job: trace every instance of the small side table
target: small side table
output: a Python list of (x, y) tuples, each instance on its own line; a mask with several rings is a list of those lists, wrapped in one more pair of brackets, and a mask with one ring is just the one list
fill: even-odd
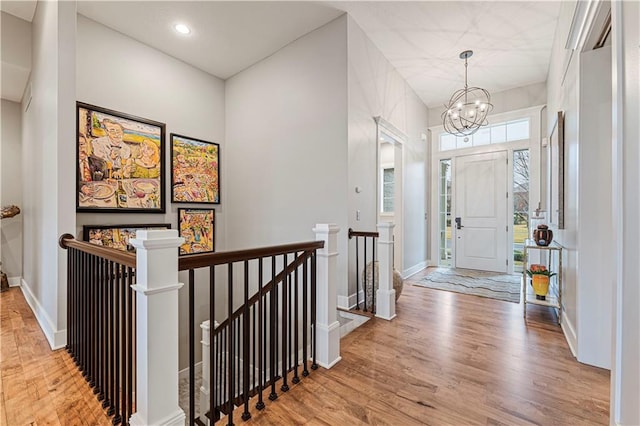
[[(534, 241), (527, 239), (524, 244), (523, 274), (522, 285), (523, 307), (523, 315), (526, 319), (526, 314), (527, 304), (532, 304), (556, 308), (559, 325), (561, 321), (562, 311), (562, 255), (563, 247), (553, 241), (549, 246), (537, 246)], [(542, 256), (547, 258), (542, 262), (548, 269), (558, 274), (550, 278), (549, 291), (544, 301), (537, 299), (530, 284), (531, 278), (526, 274), (526, 270), (530, 268), (530, 261), (529, 257), (532, 250), (537, 250), (543, 252)]]

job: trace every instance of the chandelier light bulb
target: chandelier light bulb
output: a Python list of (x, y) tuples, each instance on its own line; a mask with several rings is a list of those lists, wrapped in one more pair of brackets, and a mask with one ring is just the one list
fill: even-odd
[(468, 141), (468, 137), (478, 131), (479, 128), (488, 124), (487, 117), (488, 113), (492, 110), (493, 106), (490, 101), (490, 95), (487, 90), (477, 87), (469, 87), (467, 80), (467, 59), (472, 56), (473, 52), (469, 50), (460, 53), (460, 58), (465, 60), (465, 75), (464, 88), (458, 90), (454, 92), (446, 106), (446, 110), (442, 114), (443, 125), (446, 132), (456, 136), (465, 137), (465, 142)]

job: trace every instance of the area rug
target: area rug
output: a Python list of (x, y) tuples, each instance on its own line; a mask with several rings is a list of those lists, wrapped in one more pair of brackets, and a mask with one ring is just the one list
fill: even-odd
[(416, 285), (441, 290), (473, 295), (516, 303), (520, 303), (521, 287), (521, 275), (513, 275), (494, 272), (479, 271), (467, 269), (442, 268), (441, 267), (428, 270), (428, 275), (418, 280), (412, 282)]

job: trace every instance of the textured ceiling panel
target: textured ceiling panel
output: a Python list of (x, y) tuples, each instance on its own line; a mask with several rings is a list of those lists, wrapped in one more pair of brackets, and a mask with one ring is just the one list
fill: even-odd
[(498, 1), (468, 2), (449, 1), (445, 2), (387, 2), (373, 3), (365, 2), (331, 3), (348, 12), (428, 106), (443, 105), (454, 91), (464, 86), (464, 61), (459, 58), (459, 53), (465, 50), (474, 50), (474, 55), (469, 60), (469, 85), (482, 87), (495, 92), (545, 81), (548, 69), (560, 2), (539, 1), (535, 2), (502, 2)]

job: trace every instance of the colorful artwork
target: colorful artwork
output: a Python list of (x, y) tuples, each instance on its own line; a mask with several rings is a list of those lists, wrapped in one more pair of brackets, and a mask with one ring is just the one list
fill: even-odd
[(172, 228), (170, 224), (143, 224), (139, 225), (87, 225), (83, 226), (83, 239), (92, 244), (113, 248), (124, 251), (135, 251), (134, 247), (130, 245), (129, 240), (135, 238), (137, 230), (168, 229)]
[(191, 138), (171, 133), (172, 171), (172, 201), (179, 203), (201, 203), (220, 204), (219, 158), (219, 144)]
[(165, 212), (163, 175), (164, 165), (165, 124), (159, 123), (77, 102), (77, 166), (77, 211), (110, 212)]
[(179, 235), (184, 238), (185, 242), (180, 246), (179, 255), (186, 255), (200, 253), (214, 252), (214, 239), (215, 229), (214, 225), (215, 217), (215, 209), (197, 209), (179, 208), (178, 213), (179, 222), (178, 222)]

